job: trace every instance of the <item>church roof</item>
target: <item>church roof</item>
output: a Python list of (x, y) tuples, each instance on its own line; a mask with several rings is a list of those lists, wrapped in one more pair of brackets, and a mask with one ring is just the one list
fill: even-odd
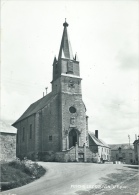
[(56, 94), (54, 97), (51, 91), (50, 93), (43, 97), (37, 101), (31, 104), (28, 108), (21, 116), (16, 122), (11, 125), (13, 125), (22, 120), (30, 116), (31, 116), (31, 115), (36, 113), (47, 105), (51, 100), (57, 96)]
[(110, 148), (109, 145), (108, 145), (103, 141), (100, 139), (96, 138), (95, 134), (93, 132), (89, 132), (90, 137), (92, 138), (96, 145), (104, 147), (106, 147)]
[(65, 19), (65, 23), (63, 23), (64, 28), (61, 42), (59, 53), (59, 58), (67, 58), (73, 60), (74, 60), (73, 54), (70, 41), (69, 38), (69, 37), (67, 30), (68, 24)]

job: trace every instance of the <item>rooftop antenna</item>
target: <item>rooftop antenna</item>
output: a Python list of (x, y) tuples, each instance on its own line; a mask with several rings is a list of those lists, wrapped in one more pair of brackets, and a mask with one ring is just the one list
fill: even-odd
[(130, 135), (128, 135), (129, 143), (129, 147), (130, 145)]

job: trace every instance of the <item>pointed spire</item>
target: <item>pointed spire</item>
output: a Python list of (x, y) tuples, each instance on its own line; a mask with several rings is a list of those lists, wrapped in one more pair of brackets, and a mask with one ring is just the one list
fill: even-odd
[(79, 61), (78, 57), (77, 52), (76, 52), (74, 60), (77, 61)]
[(57, 62), (55, 61), (57, 61), (56, 56), (54, 56), (53, 65)]
[(64, 27), (63, 34), (62, 38), (61, 43), (59, 54), (59, 57), (57, 58), (62, 58), (60, 57), (64, 58), (68, 58), (72, 60), (73, 60), (73, 54), (71, 46), (69, 39), (68, 32), (67, 31), (68, 23), (66, 22), (66, 18), (65, 21), (63, 24)]

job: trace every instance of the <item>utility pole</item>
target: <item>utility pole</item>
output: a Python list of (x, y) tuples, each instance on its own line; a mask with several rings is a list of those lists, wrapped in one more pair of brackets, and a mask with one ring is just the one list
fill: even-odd
[(128, 135), (129, 143), (129, 147), (130, 145), (130, 135)]

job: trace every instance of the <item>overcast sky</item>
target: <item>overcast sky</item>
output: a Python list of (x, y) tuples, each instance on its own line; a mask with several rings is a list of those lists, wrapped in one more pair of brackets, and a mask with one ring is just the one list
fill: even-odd
[(139, 116), (138, 109), (138, 63), (139, 47), (138, 43), (139, 23), (138, 15), (139, 11), (138, 1), (116, 1), (90, 1), (85, 0), (79, 1), (46, 1), (48, 0), (36, 1), (32, 0), (28, 1), (10, 1), (1, 1), (2, 6), (1, 9), (2, 13), (1, 26), (2, 31), (1, 40), (1, 55), (2, 59), (1, 68), (2, 82), (1, 97), (1, 118), (11, 124), (20, 117), (30, 104), (42, 97), (45, 87), (48, 87), (48, 92), (51, 92), (52, 70), (53, 57), (58, 55), (63, 29), (63, 23), (66, 17), (69, 24), (68, 30), (73, 52), (77, 52), (80, 63), (81, 77), (83, 78), (82, 83), (83, 100), (86, 106), (89, 119), (89, 130), (94, 132), (97, 128), (99, 131), (99, 137), (109, 144), (124, 143), (128, 143), (128, 134), (130, 136), (132, 144), (138, 131), (139, 124), (138, 120)]

